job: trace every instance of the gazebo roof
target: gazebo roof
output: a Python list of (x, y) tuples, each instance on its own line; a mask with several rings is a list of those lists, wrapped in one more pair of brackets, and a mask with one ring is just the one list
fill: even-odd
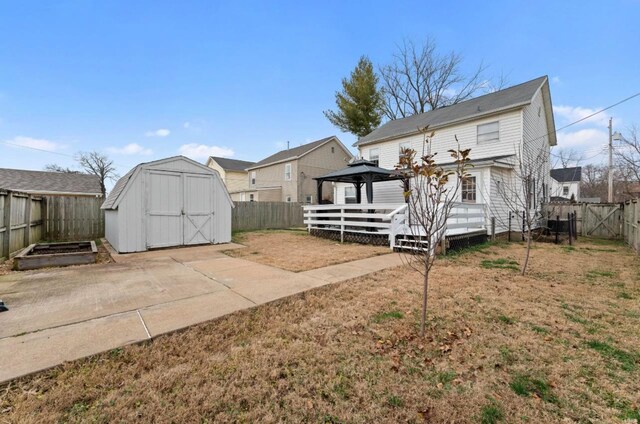
[(349, 164), (346, 168), (337, 170), (323, 176), (313, 178), (318, 181), (327, 181), (351, 183), (364, 182), (368, 180), (373, 182), (404, 179), (398, 171), (385, 169), (379, 167), (373, 162), (362, 159), (359, 159)]

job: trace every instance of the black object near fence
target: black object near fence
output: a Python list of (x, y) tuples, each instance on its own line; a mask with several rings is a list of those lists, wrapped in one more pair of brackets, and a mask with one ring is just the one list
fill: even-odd
[(564, 217), (557, 215), (554, 217), (549, 216), (547, 219), (547, 224), (543, 234), (550, 236), (554, 236), (554, 243), (559, 244), (562, 235), (563, 240), (565, 236), (568, 236), (568, 241), (570, 245), (578, 238), (577, 223), (577, 212), (570, 212)]

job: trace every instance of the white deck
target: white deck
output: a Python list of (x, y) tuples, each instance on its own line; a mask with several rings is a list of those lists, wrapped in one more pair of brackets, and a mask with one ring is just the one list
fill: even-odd
[[(390, 203), (377, 203), (369, 204), (320, 205), (304, 205), (304, 222), (309, 230), (340, 232), (341, 241), (344, 241), (344, 235), (350, 233), (388, 236), (390, 248), (395, 248), (397, 236), (422, 237), (419, 226), (414, 225), (410, 226), (406, 204)], [(486, 230), (484, 204), (455, 203), (448, 220), (445, 236), (458, 235)]]

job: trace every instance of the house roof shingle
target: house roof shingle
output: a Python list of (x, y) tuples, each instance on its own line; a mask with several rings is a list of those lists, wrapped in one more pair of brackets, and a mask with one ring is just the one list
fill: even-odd
[(226, 171), (244, 171), (251, 166), (255, 165), (255, 162), (233, 159), (218, 157), (211, 156), (210, 159), (215, 161), (220, 167)]
[(353, 146), (359, 146), (387, 139), (408, 135), (418, 132), (418, 128), (424, 128), (425, 126), (434, 127), (451, 124), (466, 119), (477, 117), (529, 104), (537, 91), (547, 80), (546, 75), (533, 80), (449, 106), (433, 110), (423, 113), (395, 120), (389, 121), (367, 135), (359, 139)]
[(1, 168), (0, 169), (0, 189), (20, 191), (30, 193), (50, 194), (65, 193), (101, 195), (100, 179), (94, 175), (79, 173), (63, 173)]
[(313, 142), (280, 151), (256, 163), (248, 169), (257, 168), (290, 159), (296, 159), (303, 155), (327, 142), (332, 139), (338, 139), (334, 136), (330, 136)]
[(553, 169), (549, 172), (552, 178), (559, 182), (581, 182), (581, 167), (572, 167), (570, 168), (565, 168)]

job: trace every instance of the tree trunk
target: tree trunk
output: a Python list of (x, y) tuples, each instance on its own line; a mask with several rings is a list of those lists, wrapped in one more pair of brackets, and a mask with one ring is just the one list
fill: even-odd
[(423, 337), (425, 336), (425, 329), (427, 309), (427, 296), (428, 292), (429, 272), (429, 268), (427, 263), (425, 263), (425, 269), (423, 283), (424, 281), (423, 293), (422, 316), (421, 321), (420, 332), (420, 336)]
[(524, 277), (527, 268), (529, 259), (532, 241), (532, 233), (531, 228), (527, 228), (527, 242), (526, 249), (525, 258), (521, 271), (521, 275), (523, 275)]

